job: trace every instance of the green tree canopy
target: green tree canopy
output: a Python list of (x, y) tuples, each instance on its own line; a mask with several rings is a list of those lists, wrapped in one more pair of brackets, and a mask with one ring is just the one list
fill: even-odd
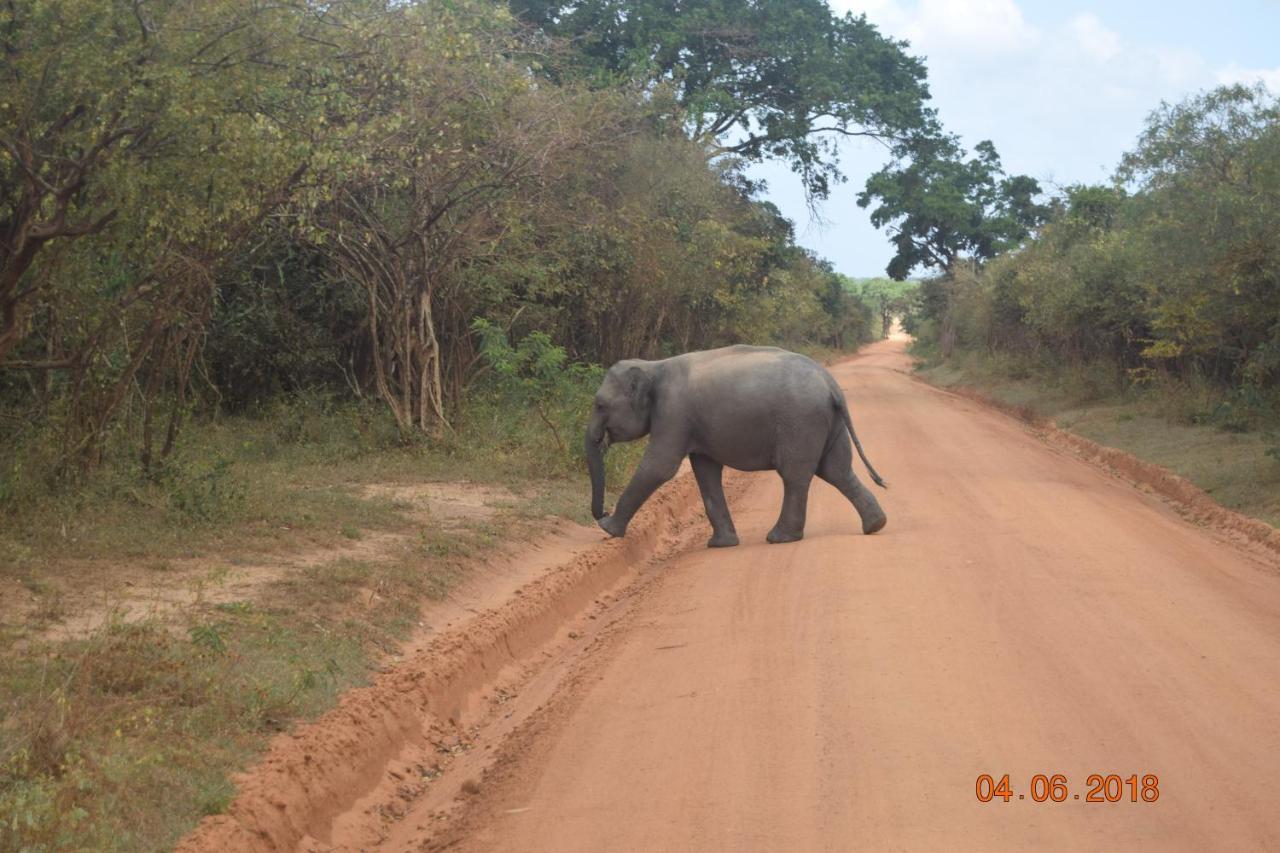
[(1218, 88), (1176, 104), (1162, 103), (1149, 117), (1135, 149), (1124, 156), (1116, 174), (1120, 181), (1148, 190), (1174, 186), (1203, 175), (1222, 181), (1247, 181), (1249, 176), (1239, 171), (1256, 150), (1259, 140), (1273, 134), (1280, 123), (1280, 102), (1262, 86), (1233, 85)]
[(1006, 176), (998, 153), (990, 141), (979, 142), (970, 158), (955, 136), (937, 136), (912, 145), (909, 159), (901, 159), (871, 176), (857, 203), (863, 208), (872, 207), (871, 220), (875, 226), (888, 229), (897, 251), (886, 269), (891, 278), (904, 279), (917, 267), (949, 268), (961, 256), (968, 255), (985, 261), (1023, 241), (1049, 215), (1049, 207), (1037, 201), (1042, 191), (1037, 181), (1025, 175)]
[(940, 343), (1016, 350), (1037, 357), (1050, 352), (1057, 361), (1102, 360), (1124, 369), (1138, 382), (1155, 382), (1176, 375), (1216, 381), (1234, 394), (1213, 417), (1236, 429), (1277, 401), (1269, 396), (1280, 379), (1280, 211), (1280, 101), (1261, 87), (1226, 86), (1157, 108), (1150, 115), (1134, 149), (1123, 158), (1113, 184), (1070, 186), (1052, 203), (1052, 217), (1014, 251), (1005, 253), (976, 275), (960, 270), (927, 284), (924, 310)]
[(708, 0), (694, 4), (665, 0), (510, 0), (519, 19), (551, 36), (566, 39), (572, 44), (560, 73), (582, 76), (610, 85), (621, 78), (647, 84), (663, 80), (674, 87), (691, 135), (713, 155), (732, 154), (751, 160), (777, 158), (789, 163), (800, 176), (811, 199), (827, 198), (833, 182), (841, 181), (836, 141), (843, 137), (871, 137), (894, 147), (935, 130), (923, 62), (905, 52), (907, 44), (886, 37), (862, 16), (834, 16), (825, 0)]

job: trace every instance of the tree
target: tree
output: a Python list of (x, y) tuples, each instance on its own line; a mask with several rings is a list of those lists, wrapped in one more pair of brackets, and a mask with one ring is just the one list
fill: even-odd
[(863, 303), (874, 311), (878, 322), (877, 332), (881, 338), (888, 336), (895, 318), (902, 318), (913, 308), (919, 284), (913, 281), (900, 281), (884, 278), (872, 278), (860, 280), (845, 279), (845, 286), (852, 292), (857, 294)]
[(861, 343), (873, 336), (873, 309), (860, 297), (847, 278), (828, 269), (823, 269), (825, 284), (820, 296), (823, 311), (828, 317), (829, 330), (824, 342), (840, 350)]
[(448, 360), (451, 340), (441, 333), (441, 315), (449, 284), (457, 279), (457, 268), (501, 231), (492, 208), (551, 155), (559, 139), (547, 123), (556, 119), (555, 110), (532, 110), (527, 97), (536, 94), (508, 65), (494, 62), (498, 22), (477, 7), (461, 4), (444, 11), (413, 4), (394, 9), (357, 37), (360, 44), (373, 48), (359, 54), (352, 72), (363, 85), (341, 120), (353, 129), (345, 156), (323, 175), (328, 198), (310, 216), (304, 199), (300, 211), (305, 233), (332, 258), (334, 274), (356, 290), (366, 308), (364, 318), (375, 391), (392, 412), (402, 433), (437, 432), (449, 426)]
[(812, 199), (826, 198), (833, 183), (843, 180), (835, 140), (846, 137), (872, 137), (893, 148), (936, 129), (922, 61), (907, 54), (905, 43), (884, 37), (864, 16), (834, 16), (824, 0), (710, 0), (693, 4), (662, 0), (509, 0), (517, 17), (543, 33), (569, 41), (571, 48), (557, 73), (611, 84), (622, 78), (648, 86), (661, 81), (674, 86), (689, 134), (713, 157), (729, 154), (751, 160), (773, 157), (789, 162)]
[(920, 266), (947, 270), (964, 254), (983, 261), (1017, 245), (1048, 217), (1049, 208), (1036, 200), (1041, 192), (1038, 182), (1028, 176), (1006, 176), (993, 144), (989, 140), (979, 143), (970, 159), (955, 136), (941, 136), (920, 140), (911, 146), (911, 159), (896, 162), (873, 175), (858, 198), (859, 207), (872, 207), (871, 220), (876, 227), (887, 228), (897, 251), (886, 269), (891, 278), (903, 280)]
[(26, 275), (41, 252), (50, 243), (97, 234), (117, 216), (119, 200), (98, 178), (103, 166), (129, 142), (129, 157), (142, 164), (155, 149), (153, 132), (158, 118), (157, 104), (138, 85), (155, 53), (144, 16), (109, 15), (104, 23), (81, 4), (64, 7), (27, 1), (7, 4), (0, 20), (0, 73), (4, 93), (0, 98), (0, 362), (19, 344), (25, 332), (26, 314), (44, 280)]
[(990, 263), (977, 276), (962, 266), (926, 287), (925, 309), (945, 350), (949, 335), (962, 346), (1011, 348), (1032, 356), (1047, 351), (1059, 362), (1099, 361), (1142, 381), (1182, 375), (1212, 380), (1233, 391), (1214, 417), (1237, 429), (1267, 407), (1280, 373), (1280, 251), (1275, 222), (1280, 221), (1280, 102), (1261, 87), (1226, 86), (1157, 108), (1149, 117), (1133, 151), (1125, 155), (1112, 185), (1068, 187), (1052, 204), (1052, 216), (1030, 239)]
[[(96, 460), (106, 428), (134, 391), (140, 390), (145, 464), (150, 461), (151, 416), (157, 396), (167, 388), (176, 392), (164, 446), (170, 448), (184, 405), (182, 399), (213, 299), (217, 268), (254, 224), (285, 199), (305, 169), (306, 135), (284, 133), (285, 125), (309, 126), (295, 109), (306, 94), (306, 56), (315, 54), (314, 30), (327, 28), (326, 14), (232, 0), (159, 0), (149, 4), (88, 0), (58, 3), (16, 0), (0, 11), (3, 93), (0, 97), (0, 367), (65, 374), (68, 387), (66, 448), (88, 465)], [(45, 345), (37, 352), (19, 350), (37, 324)]]
[(1143, 355), (1185, 368), (1191, 365), (1222, 380), (1263, 387), (1280, 378), (1280, 252), (1275, 223), (1280, 215), (1280, 101), (1263, 87), (1225, 86), (1190, 98), (1176, 105), (1163, 104), (1150, 115), (1136, 148), (1124, 157), (1116, 177), (1135, 190), (1127, 209), (1134, 244), (1143, 248), (1138, 258), (1154, 335)]
[(1163, 103), (1149, 115), (1135, 149), (1124, 156), (1116, 175), (1121, 182), (1149, 191), (1182, 184), (1189, 176), (1208, 175), (1220, 181), (1248, 180), (1249, 176), (1241, 173), (1240, 167), (1260, 140), (1273, 132), (1280, 121), (1280, 100), (1272, 96), (1262, 84), (1252, 87), (1241, 85), (1223, 86), (1176, 104)]

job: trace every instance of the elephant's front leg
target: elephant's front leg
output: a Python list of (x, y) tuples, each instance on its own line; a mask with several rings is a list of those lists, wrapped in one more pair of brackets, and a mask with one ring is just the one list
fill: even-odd
[(709, 548), (738, 546), (739, 540), (727, 504), (723, 489), (722, 480), (723, 465), (702, 454), (694, 453), (689, 456), (701, 494), (708, 519), (713, 529), (713, 535), (707, 543)]
[(774, 544), (798, 541), (803, 538), (807, 512), (807, 501), (809, 488), (813, 475), (813, 471), (782, 471), (781, 475), (784, 483), (784, 495), (782, 508), (778, 521), (766, 537), (768, 543)]
[(666, 447), (651, 440), (633, 477), (618, 500), (614, 513), (599, 520), (599, 526), (612, 537), (623, 537), (633, 516), (658, 487), (672, 478), (678, 470), (683, 453)]

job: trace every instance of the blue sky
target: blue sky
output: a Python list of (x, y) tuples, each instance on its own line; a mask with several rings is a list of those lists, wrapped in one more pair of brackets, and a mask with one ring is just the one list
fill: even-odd
[[(1273, 93), (1280, 93), (1280, 0), (1220, 0), (1216, 2), (1051, 2), (1047, 0), (829, 0), (836, 11), (863, 12), (887, 34), (911, 42), (911, 52), (926, 58), (934, 104), (948, 130), (960, 134), (968, 145), (991, 138), (1010, 172), (1030, 174), (1047, 186), (1105, 180), (1135, 140), (1147, 113), (1163, 100), (1173, 101), (1224, 82), (1266, 82)], [(800, 242), (833, 262), (838, 271), (855, 276), (881, 275), (892, 253), (886, 237), (875, 229), (853, 200), (868, 175), (883, 165), (883, 149), (871, 142), (850, 142), (841, 157), (850, 182), (837, 188), (820, 210), (821, 222), (811, 221), (797, 179), (781, 164), (762, 164), (751, 172), (769, 183), (767, 195), (795, 222)]]

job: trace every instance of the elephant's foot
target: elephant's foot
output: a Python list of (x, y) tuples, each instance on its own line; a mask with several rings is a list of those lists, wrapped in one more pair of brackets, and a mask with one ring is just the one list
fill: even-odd
[(798, 541), (802, 539), (804, 535), (803, 530), (797, 531), (787, 531), (776, 525), (768, 534), (766, 538), (767, 542), (771, 544), (778, 544)]
[(724, 532), (716, 531), (707, 543), (707, 548), (720, 548), (733, 547), (739, 545), (739, 540), (736, 532)]
[(621, 538), (625, 536), (627, 524), (618, 520), (615, 516), (606, 516), (598, 520), (599, 527), (607, 533), (610, 537)]
[(883, 529), (887, 522), (887, 516), (882, 512), (863, 519), (863, 525), (862, 527), (864, 534), (869, 535), (873, 534)]

